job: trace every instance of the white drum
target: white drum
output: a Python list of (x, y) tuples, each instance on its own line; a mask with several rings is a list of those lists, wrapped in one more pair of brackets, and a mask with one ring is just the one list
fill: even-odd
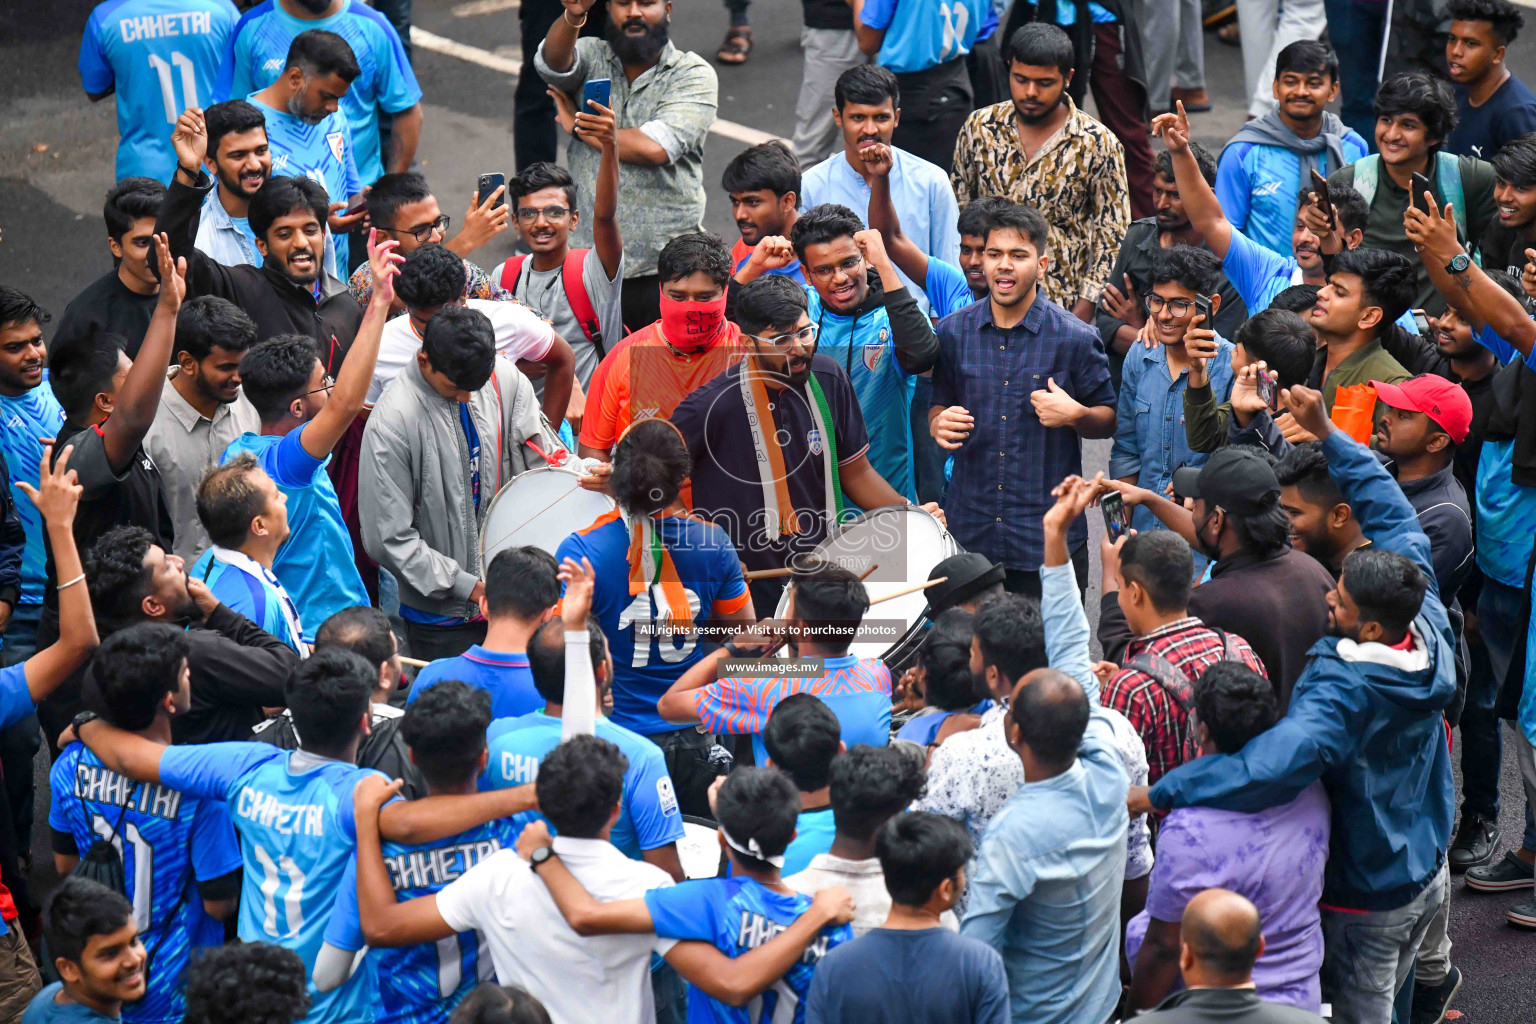
[(678, 856), (686, 879), (714, 878), (719, 874), (722, 851), (718, 839), (718, 826), (707, 819), (683, 814), (684, 835), (677, 843)]
[[(926, 581), (935, 566), (961, 549), (937, 518), (913, 504), (873, 509), (839, 525), (814, 551), (812, 557), (834, 562), (860, 575), (876, 566), (864, 582), (871, 601)], [(866, 615), (865, 626), (886, 628), (885, 634), (855, 641), (849, 653), (859, 658), (882, 658), (894, 674), (905, 668), (920, 642), (927, 622), (927, 592), (918, 591), (874, 605)], [(788, 610), (790, 591), (787, 587), (775, 613), (783, 618)]]
[(498, 552), (510, 547), (533, 546), (554, 554), (559, 546), (571, 533), (589, 526), (600, 517), (616, 508), (616, 502), (608, 495), (584, 489), (578, 484), (582, 474), (565, 468), (541, 467), (522, 472), (495, 495), (487, 511), (481, 533), (481, 564), (486, 567)]

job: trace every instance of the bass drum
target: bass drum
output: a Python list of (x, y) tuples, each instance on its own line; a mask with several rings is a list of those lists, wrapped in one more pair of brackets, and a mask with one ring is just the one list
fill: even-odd
[(590, 525), (603, 515), (616, 509), (616, 502), (608, 495), (584, 489), (580, 485), (581, 474), (564, 468), (540, 467), (519, 474), (496, 494), (487, 510), (481, 533), (481, 566), (487, 566), (497, 553), (510, 547), (532, 546), (554, 554), (561, 543), (572, 533)]
[[(962, 549), (938, 519), (914, 504), (873, 509), (839, 525), (813, 552), (811, 558), (834, 562), (860, 575), (870, 572), (864, 583), (871, 602), (926, 581), (935, 566)], [(913, 661), (928, 624), (926, 591), (916, 591), (872, 606), (849, 653), (857, 657), (881, 659), (897, 678)], [(775, 612), (781, 619), (787, 614), (791, 588), (786, 588)]]

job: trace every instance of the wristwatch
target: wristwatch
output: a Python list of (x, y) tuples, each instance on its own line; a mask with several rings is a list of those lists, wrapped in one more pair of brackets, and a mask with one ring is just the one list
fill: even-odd
[(1448, 274), (1460, 274), (1465, 272), (1471, 264), (1471, 259), (1466, 253), (1457, 253), (1449, 262), (1445, 268)]
[(80, 727), (89, 722), (95, 720), (99, 717), (95, 712), (88, 710), (83, 710), (76, 715), (71, 723), (71, 727), (74, 731), (77, 739), (79, 735)]
[(546, 846), (536, 848), (531, 854), (530, 857), (531, 871), (537, 872), (537, 868), (555, 856), (552, 847)]

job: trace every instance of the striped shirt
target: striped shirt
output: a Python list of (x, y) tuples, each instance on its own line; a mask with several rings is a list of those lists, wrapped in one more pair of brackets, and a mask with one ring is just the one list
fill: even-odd
[(888, 744), (892, 685), (889, 668), (879, 660), (847, 656), (824, 659), (825, 674), (819, 678), (793, 677), (761, 677), (723, 678), (695, 692), (695, 709), (705, 731), (726, 734), (751, 734), (758, 764), (766, 763), (767, 753), (760, 737), (772, 712), (780, 701), (795, 694), (810, 693), (823, 700), (840, 719), (842, 740), (849, 748), (859, 743), (880, 746)]

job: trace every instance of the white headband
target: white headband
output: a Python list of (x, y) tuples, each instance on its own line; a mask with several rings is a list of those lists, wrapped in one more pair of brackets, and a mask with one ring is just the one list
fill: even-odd
[(761, 847), (755, 838), (749, 838), (747, 846), (743, 847), (729, 834), (722, 824), (718, 829), (729, 847), (739, 853), (767, 863), (777, 868), (782, 868), (786, 858), (782, 855), (768, 856), (763, 853)]

